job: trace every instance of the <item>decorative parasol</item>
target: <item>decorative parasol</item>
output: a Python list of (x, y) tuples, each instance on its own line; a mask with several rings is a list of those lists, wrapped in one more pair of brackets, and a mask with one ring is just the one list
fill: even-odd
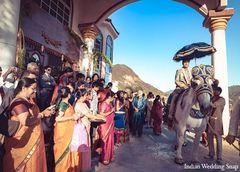
[(174, 60), (178, 62), (182, 60), (188, 60), (204, 57), (204, 56), (213, 54), (217, 50), (214, 47), (204, 42), (200, 42), (196, 43), (193, 43), (189, 45), (184, 46), (184, 47), (177, 52), (173, 58), (173, 60)]

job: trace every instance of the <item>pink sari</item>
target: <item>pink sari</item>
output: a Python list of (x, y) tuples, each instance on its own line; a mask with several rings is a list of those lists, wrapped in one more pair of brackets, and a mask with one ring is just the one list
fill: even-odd
[[(106, 123), (101, 124), (98, 129), (99, 136), (102, 142), (101, 146), (102, 150), (101, 156), (100, 158), (101, 162), (105, 162), (109, 163), (109, 162), (114, 160), (114, 111), (113, 113), (107, 116), (106, 119)], [(100, 107), (100, 111), (105, 113), (111, 111), (112, 107), (113, 108), (112, 104), (108, 104), (105, 102), (103, 102)]]
[[(78, 120), (78, 123), (82, 126), (79, 132), (80, 132), (80, 137), (79, 139), (81, 140), (82, 144), (78, 149), (81, 154), (81, 170), (79, 171), (90, 171), (91, 169), (91, 150), (90, 133), (90, 122), (86, 116), (84, 116)], [(80, 114), (86, 115), (87, 114), (91, 111), (90, 110), (86, 104), (87, 103), (83, 103), (77, 102), (74, 107), (75, 113)], [(74, 149), (73, 146), (72, 148)]]

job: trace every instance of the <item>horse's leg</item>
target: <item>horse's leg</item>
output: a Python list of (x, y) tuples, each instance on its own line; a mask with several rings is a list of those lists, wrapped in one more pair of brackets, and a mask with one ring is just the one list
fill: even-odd
[[(187, 135), (186, 134), (187, 130), (185, 130), (184, 135), (184, 140), (183, 145), (184, 147), (187, 146)], [(178, 141), (177, 134), (177, 130), (175, 130), (176, 137), (175, 135), (176, 139), (176, 143), (174, 147), (175, 150), (177, 150), (178, 146), (177, 139)]]
[(187, 133), (186, 135), (187, 130), (185, 130), (184, 135), (184, 141), (183, 146), (186, 147), (187, 145)]
[(198, 157), (199, 148), (200, 140), (202, 133), (205, 131), (206, 127), (206, 121), (205, 118), (202, 122), (201, 126), (199, 126), (201, 127), (194, 130), (195, 131), (195, 135), (193, 149), (193, 161), (195, 162), (199, 162)]
[(197, 131), (196, 130), (195, 135), (193, 147), (193, 162), (199, 162), (198, 157), (199, 146), (201, 135), (203, 131), (201, 130)]
[(177, 129), (177, 140), (178, 144), (176, 157), (175, 159), (175, 163), (180, 164), (180, 165), (184, 164), (184, 162), (182, 156), (182, 146), (184, 142), (184, 135), (186, 128), (185, 124), (184, 126), (178, 126)]
[(177, 150), (178, 146), (178, 138), (177, 127), (175, 125), (175, 141), (174, 150)]

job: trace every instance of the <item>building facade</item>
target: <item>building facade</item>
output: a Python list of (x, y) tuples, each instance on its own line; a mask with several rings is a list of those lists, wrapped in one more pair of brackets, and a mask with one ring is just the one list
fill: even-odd
[[(22, 61), (25, 65), (30, 62), (37, 62), (40, 66), (44, 66), (48, 65), (52, 66), (54, 73), (57, 73), (65, 67), (70, 66), (76, 70), (85, 73), (86, 75), (90, 75), (94, 73), (97, 73), (108, 82), (111, 81), (111, 64), (113, 60), (113, 41), (117, 38), (118, 34), (110, 19), (107, 19), (96, 25), (79, 25), (77, 30), (73, 29), (74, 18), (73, 15), (73, 0), (22, 0), (21, 3), (19, 24), (19, 28), (22, 30), (19, 41), (24, 42), (20, 48), (24, 49), (25, 57)], [(89, 32), (86, 33), (86, 29), (88, 29), (92, 27), (93, 34), (89, 36)], [(86, 62), (82, 59), (86, 56), (91, 59)], [(88, 46), (93, 46), (90, 51)], [(92, 42), (87, 40), (91, 38)]]

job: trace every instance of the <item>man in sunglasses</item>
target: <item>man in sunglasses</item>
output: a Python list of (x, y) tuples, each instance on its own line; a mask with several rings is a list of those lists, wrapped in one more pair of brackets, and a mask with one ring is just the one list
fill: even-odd
[(44, 74), (41, 76), (40, 81), (40, 93), (41, 97), (40, 104), (40, 109), (44, 109), (50, 106), (50, 103), (54, 87), (56, 84), (54, 79), (51, 75), (51, 72), (52, 70), (50, 66), (45, 66), (44, 69)]

